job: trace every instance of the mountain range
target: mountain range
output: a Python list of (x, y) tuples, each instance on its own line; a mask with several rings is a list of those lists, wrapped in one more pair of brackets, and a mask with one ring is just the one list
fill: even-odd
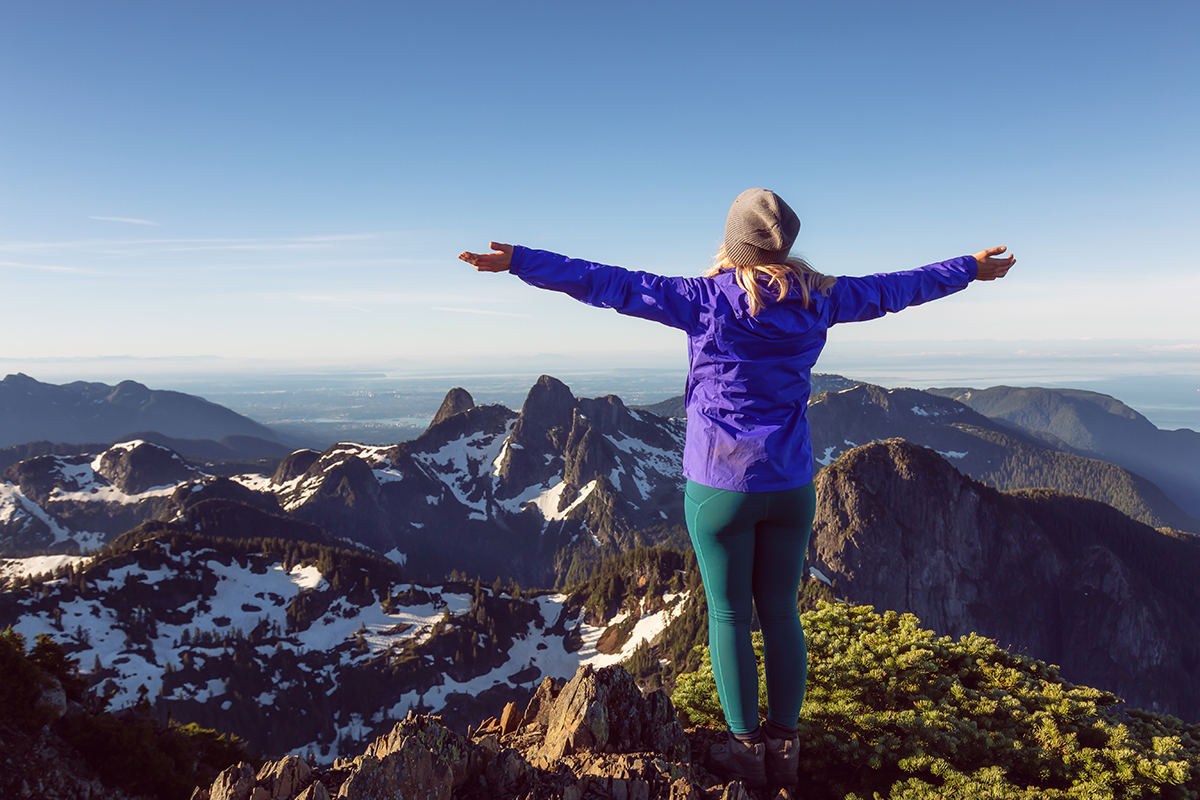
[(160, 436), (178, 439), (218, 440), (228, 437), (244, 437), (281, 446), (280, 439), (267, 427), (224, 407), (185, 393), (151, 389), (134, 381), (124, 381), (114, 386), (92, 382), (75, 382), (63, 385), (47, 384), (20, 373), (0, 379), (0, 449), (34, 442), (69, 443), (111, 442), (132, 439), (137, 432), (155, 432)]
[[(683, 422), (625, 406), (617, 397), (578, 399), (558, 380), (543, 375), (518, 411), (475, 404), (466, 390), (454, 389), (422, 437), (388, 448), (347, 444), (290, 453), (266, 473), (223, 475), (152, 441), (136, 440), (81, 454), (46, 453), (9, 466), (0, 485), (0, 545), (9, 556), (101, 548), (90, 556), (60, 561), (55, 576), (12, 577), (0, 598), (0, 627), (12, 624), (29, 639), (44, 632), (63, 643), (121, 705), (145, 698), (159, 713), (242, 734), (258, 749), (331, 759), (415, 710), (436, 712), (459, 727), (506, 702), (525, 702), (541, 676), (567, 677), (581, 664), (627, 663), (642, 681), (679, 673), (705, 631), (702, 592), (689, 564), (679, 502)], [(836, 597), (919, 614), (942, 634), (979, 632), (1017, 650), (1061, 663), (1067, 678), (1115, 690), (1137, 705), (1196, 719), (1200, 710), (1194, 577), (1200, 565), (1192, 521), (1148, 482), (1118, 467), (1047, 446), (1046, 439), (999, 423), (947, 397), (833, 380), (810, 404), (816, 454), (827, 465), (817, 477), (818, 511), (801, 603)], [(1123, 503), (1149, 517), (1143, 523), (1098, 501), (1043, 488), (1000, 492), (1003, 475), (1017, 482), (1021, 457)]]
[(1021, 388), (999, 386), (982, 390), (962, 388), (930, 389), (930, 393), (949, 397), (991, 418), (1043, 438), (1060, 449), (1119, 465), (1155, 483), (1170, 498), (1193, 517), (1200, 517), (1200, 433), (1187, 429), (1168, 431), (1159, 429), (1143, 416), (1115, 398), (1099, 393), (1071, 389)]
[(387, 448), (341, 443), (321, 453), (302, 449), (282, 459), (271, 474), (243, 474), (227, 480), (191, 465), (167, 448), (142, 440), (118, 443), (97, 454), (40, 456), (9, 466), (0, 485), (0, 556), (97, 547), (132, 527), (204, 498), (221, 497), (303, 521), (402, 561), (410, 575), (437, 580), (454, 570), (491, 579), (498, 576), (540, 586), (553, 586), (609, 555), (647, 544), (685, 541), (680, 503), (683, 423), (628, 409), (618, 398), (576, 399), (562, 382), (544, 375), (531, 389), (519, 414), (501, 406), (476, 406), (464, 389), (450, 392), (444, 408), (421, 437)]

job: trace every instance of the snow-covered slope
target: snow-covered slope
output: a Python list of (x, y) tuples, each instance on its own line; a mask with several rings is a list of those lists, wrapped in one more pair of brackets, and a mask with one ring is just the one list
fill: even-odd
[[(671, 595), (654, 611), (631, 621), (628, 611), (598, 624), (586, 624), (561, 593), (519, 597), (468, 583), (422, 586), (402, 580), (394, 564), (364, 554), (276, 541), (238, 547), (165, 531), (117, 554), (107, 553), (92, 563), (75, 563), (65, 577), (0, 595), (0, 626), (11, 624), (30, 641), (44, 633), (61, 642), (120, 708), (147, 699), (161, 713), (238, 733), (270, 753), (293, 752), (329, 760), (364, 738), (382, 733), (413, 708), (452, 715), (528, 696), (543, 676), (570, 677), (581, 663), (604, 665), (625, 660), (641, 642), (653, 640), (683, 607), (686, 594)], [(596, 646), (609, 626), (632, 623), (632, 632), (619, 649), (602, 652)]]

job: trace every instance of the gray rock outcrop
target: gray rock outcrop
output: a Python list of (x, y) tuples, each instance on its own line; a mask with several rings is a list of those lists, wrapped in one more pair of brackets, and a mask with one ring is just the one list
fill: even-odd
[(623, 669), (594, 670), (589, 664), (579, 668), (575, 676), (558, 695), (551, 708), (544, 742), (537, 755), (545, 763), (552, 763), (563, 756), (580, 752), (616, 753), (650, 751), (662, 754), (671, 760), (685, 760), (688, 752), (688, 744), (669, 698), (660, 690), (643, 695), (629, 673)]
[(255, 775), (247, 763), (225, 770), (209, 789), (197, 789), (192, 800), (381, 800), (400, 797), (427, 800), (480, 800), (484, 798), (666, 800), (698, 800), (702, 797), (749, 798), (740, 782), (723, 785), (692, 760), (692, 749), (708, 743), (703, 733), (699, 743), (689, 742), (668, 697), (661, 690), (643, 694), (627, 671), (620, 666), (597, 669), (585, 665), (567, 682), (545, 679), (523, 714), (509, 708), (500, 721), (492, 718), (466, 737), (450, 732), (436, 716), (411, 714), (354, 759), (340, 759), (330, 768), (311, 768), (294, 756), (265, 764)]

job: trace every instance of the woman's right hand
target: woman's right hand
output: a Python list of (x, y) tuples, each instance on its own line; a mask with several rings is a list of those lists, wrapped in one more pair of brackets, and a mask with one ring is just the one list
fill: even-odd
[(1015, 257), (1011, 256), (999, 257), (1008, 249), (1004, 246), (998, 246), (981, 251), (973, 255), (978, 267), (976, 280), (988, 281), (1003, 278), (1015, 263)]
[(470, 253), (465, 251), (459, 255), (459, 259), (471, 264), (479, 271), (486, 272), (500, 272), (509, 271), (513, 252), (513, 245), (490, 242), (489, 247), (496, 252), (481, 254)]

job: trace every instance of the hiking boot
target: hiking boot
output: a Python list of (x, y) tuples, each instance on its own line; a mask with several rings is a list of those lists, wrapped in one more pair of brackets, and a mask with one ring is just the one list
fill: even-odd
[(766, 764), (766, 747), (761, 743), (752, 744), (740, 741), (728, 732), (724, 741), (714, 744), (709, 751), (709, 764), (711, 769), (729, 780), (741, 780), (748, 788), (756, 789), (765, 787), (767, 783)]
[(799, 739), (796, 733), (780, 738), (776, 738), (764, 728), (763, 741), (765, 749), (765, 768), (767, 776), (772, 784), (788, 786), (795, 785), (798, 781), (799, 753)]

